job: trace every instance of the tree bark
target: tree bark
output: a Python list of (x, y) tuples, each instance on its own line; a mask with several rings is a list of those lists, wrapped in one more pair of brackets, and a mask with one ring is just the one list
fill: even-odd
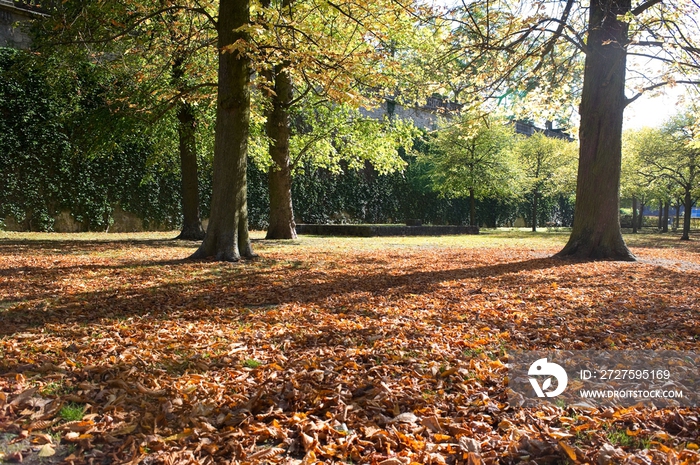
[(247, 34), (238, 28), (249, 23), (249, 0), (221, 0), (219, 6), (218, 38), (219, 58), (217, 110), (213, 167), (213, 178), (210, 222), (203, 242), (191, 258), (202, 258), (213, 257), (217, 260), (226, 261), (236, 261), (243, 257), (249, 258), (254, 256), (248, 232), (246, 170), (250, 114), (250, 92), (249, 88), (250, 68), (249, 58), (245, 54), (238, 51), (226, 51), (224, 47), (240, 41), (248, 41)]
[(470, 187), (469, 191), (470, 209), (470, 226), (475, 226), (476, 220), (476, 215), (475, 196), (474, 189)]
[(636, 260), (622, 238), (619, 220), (619, 205), (621, 158), (621, 143), (623, 114), (626, 103), (625, 95), (626, 47), (628, 39), (628, 24), (617, 19), (631, 10), (631, 0), (590, 0), (589, 23), (583, 88), (580, 109), (581, 118), (579, 163), (574, 224), (568, 243), (556, 256), (593, 259)]
[(644, 211), (646, 206), (643, 200), (641, 203), (640, 201), (640, 207), (639, 214), (637, 220), (638, 222), (637, 227), (639, 230), (643, 229), (644, 223)]
[(292, 84), (291, 77), (283, 64), (274, 68), (274, 94), (270, 95), (270, 108), (267, 115), (267, 122), (266, 131), (270, 140), (269, 151), (273, 163), (268, 173), (270, 216), (266, 239), (293, 239), (297, 238), (293, 209), (291, 189), (292, 183), (290, 161), (289, 144), (291, 133), (289, 111), (292, 98)]
[(684, 214), (683, 229), (682, 233), (681, 240), (690, 240), (689, 235), (691, 223), (692, 207), (693, 203), (691, 194), (691, 190), (690, 186), (685, 186), (684, 205)]
[(637, 200), (636, 196), (633, 196), (632, 201), (632, 231), (635, 235), (638, 231), (637, 226)]
[(667, 200), (664, 204), (663, 222), (662, 226), (662, 230), (663, 234), (668, 232), (669, 214), (670, 205), (670, 201)]
[(658, 229), (661, 230), (663, 225), (663, 202), (661, 199), (659, 202), (658, 222)]
[(192, 107), (189, 103), (185, 102), (180, 104), (177, 112), (180, 160), (181, 168), (181, 188), (183, 220), (182, 230), (177, 239), (194, 240), (202, 240), (205, 232), (202, 228), (199, 209), (198, 172), (195, 135), (196, 127), (196, 117)]

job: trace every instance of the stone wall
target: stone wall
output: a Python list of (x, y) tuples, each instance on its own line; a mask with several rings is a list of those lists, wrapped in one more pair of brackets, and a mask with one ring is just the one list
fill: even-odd
[(433, 130), (437, 129), (439, 111), (435, 109), (427, 107), (405, 107), (401, 105), (395, 104), (389, 113), (389, 107), (390, 103), (386, 102), (381, 106), (370, 110), (363, 108), (359, 109), (362, 115), (374, 119), (381, 119), (390, 113), (394, 116), (401, 119), (413, 121), (414, 125), (419, 128), (429, 130)]
[(26, 12), (19, 8), (16, 8), (11, 0), (0, 0), (0, 47), (8, 47), (20, 49), (29, 49), (31, 44), (30, 38), (26, 31), (28, 24), (27, 22), (31, 19), (31, 13)]
[[(137, 215), (122, 209), (118, 204), (112, 212), (112, 223), (106, 231), (117, 233), (151, 231), (163, 231), (172, 229), (160, 224), (151, 223), (145, 226), (143, 220)], [(61, 210), (54, 218), (53, 231), (59, 233), (65, 233), (86, 232), (87, 228), (83, 223), (76, 221), (69, 210)], [(27, 226), (20, 223), (14, 218), (10, 216), (3, 219), (4, 227), (0, 228), (6, 231), (27, 231)]]

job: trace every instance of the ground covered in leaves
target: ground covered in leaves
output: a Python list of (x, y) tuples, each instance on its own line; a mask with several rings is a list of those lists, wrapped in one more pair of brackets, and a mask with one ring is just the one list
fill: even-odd
[(185, 261), (197, 244), (170, 240), (162, 233), (134, 236), (110, 235), (1, 235), (0, 239), (0, 461), (100, 463), (335, 463), (400, 464), (595, 463), (671, 464), (700, 463), (698, 409), (633, 409), (583, 410), (553, 406), (538, 410), (510, 407), (505, 388), (509, 351), (517, 349), (700, 349), (700, 247), (697, 242), (680, 243), (675, 236), (644, 235), (628, 239), (640, 261), (632, 263), (562, 261), (548, 258), (564, 244), (567, 234), (494, 232), (475, 237), (435, 238), (305, 238), (291, 242), (255, 241), (260, 260), (235, 264)]

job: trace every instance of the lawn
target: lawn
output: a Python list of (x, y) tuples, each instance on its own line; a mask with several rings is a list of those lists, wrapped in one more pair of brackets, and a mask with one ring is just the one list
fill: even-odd
[(39, 464), (67, 460), (77, 463), (376, 463), (384, 465), (462, 463), (700, 463), (699, 410), (642, 408), (583, 410), (551, 404), (538, 410), (512, 407), (506, 397), (508, 352), (518, 349), (700, 349), (700, 242), (681, 243), (675, 235), (644, 234), (625, 237), (640, 261), (632, 263), (563, 261), (549, 258), (566, 243), (567, 232), (498, 231), (473, 236), (354, 238), (301, 237), (294, 241), (265, 241), (254, 233), (259, 260), (235, 264), (187, 261), (196, 243), (169, 240), (175, 233), (69, 235), (0, 233), (0, 432), (0, 458)]

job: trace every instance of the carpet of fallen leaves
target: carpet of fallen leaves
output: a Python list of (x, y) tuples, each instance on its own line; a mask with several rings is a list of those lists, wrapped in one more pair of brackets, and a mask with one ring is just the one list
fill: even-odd
[(164, 240), (162, 233), (135, 240), (100, 236), (98, 240), (30, 239), (15, 235), (0, 239), (0, 432), (5, 431), (0, 460), (17, 461), (38, 455), (46, 463), (60, 460), (77, 463), (251, 463), (473, 464), (521, 463), (670, 464), (700, 463), (699, 409), (626, 408), (583, 411), (554, 405), (537, 410), (509, 407), (505, 387), (510, 349), (700, 349), (700, 245), (647, 236), (631, 241), (640, 260), (635, 263), (561, 261), (549, 258), (566, 237), (540, 242), (508, 237), (472, 239), (417, 238), (349, 239), (306, 238), (289, 243), (256, 241), (259, 260), (235, 264), (186, 261), (196, 243)]

